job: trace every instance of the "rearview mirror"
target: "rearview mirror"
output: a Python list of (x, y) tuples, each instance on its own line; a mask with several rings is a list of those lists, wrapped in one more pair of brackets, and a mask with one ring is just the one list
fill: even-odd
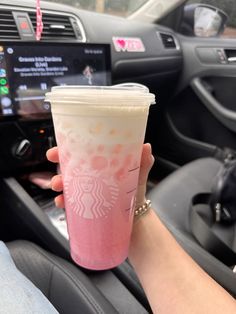
[(203, 4), (191, 4), (184, 7), (183, 21), (181, 27), (181, 31), (184, 35), (202, 37), (212, 37), (219, 36), (224, 30), (228, 18), (227, 14), (223, 11), (215, 7), (209, 5)]

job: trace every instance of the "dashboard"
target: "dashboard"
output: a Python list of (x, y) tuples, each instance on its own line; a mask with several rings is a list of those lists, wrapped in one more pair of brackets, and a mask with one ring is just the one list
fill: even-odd
[(0, 151), (0, 173), (12, 173), (43, 164), (45, 160), (45, 153), (48, 148), (55, 145), (55, 141), (50, 111), (50, 104), (44, 102), (45, 93), (54, 85), (108, 85), (132, 81), (145, 84), (154, 92), (158, 91), (158, 97), (161, 97), (163, 83), (168, 86), (168, 81), (172, 81), (179, 74), (182, 64), (182, 53), (180, 44), (176, 35), (168, 28), (152, 24), (133, 22), (123, 18), (84, 11), (60, 4), (41, 2), (42, 16), (44, 27), (40, 42), (35, 40), (36, 20), (36, 11), (34, 1), (22, 1), (12, 0), (8, 2), (0, 0)]

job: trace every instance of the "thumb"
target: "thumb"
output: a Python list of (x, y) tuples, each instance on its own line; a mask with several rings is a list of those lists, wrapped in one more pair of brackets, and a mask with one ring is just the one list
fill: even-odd
[(136, 205), (137, 207), (141, 205), (145, 202), (145, 198), (147, 181), (149, 173), (152, 167), (154, 162), (154, 158), (152, 154), (152, 152), (151, 145), (148, 143), (143, 145), (143, 149), (141, 159), (140, 170), (138, 184), (137, 192), (136, 197)]

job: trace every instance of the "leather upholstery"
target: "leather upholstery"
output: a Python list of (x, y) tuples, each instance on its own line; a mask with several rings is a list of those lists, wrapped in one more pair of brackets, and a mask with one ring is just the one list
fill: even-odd
[(221, 163), (215, 159), (209, 158), (203, 158), (192, 162), (182, 167), (178, 170), (174, 172), (165, 179), (152, 190), (151, 190), (149, 195), (156, 210), (163, 219), (184, 231), (189, 233), (189, 219), (188, 214), (190, 203), (192, 196), (198, 193), (211, 191), (212, 181), (216, 175), (220, 167)]
[(236, 274), (230, 269), (202, 248), (195, 239), (191, 232), (189, 224), (189, 208), (191, 199), (195, 194), (203, 192), (211, 192), (212, 182), (216, 175), (220, 167), (221, 163), (213, 158), (203, 158), (194, 161), (182, 167), (178, 170), (174, 172), (165, 179), (156, 187), (150, 191), (148, 195), (158, 215), (180, 244), (206, 272), (210, 275), (231, 293), (236, 296)]
[(25, 241), (16, 241), (7, 244), (13, 259), (18, 269), (38, 287), (61, 314), (72, 314), (76, 313), (91, 314), (97, 313), (102, 314), (106, 314), (119, 313), (113, 306), (95, 286), (91, 282), (84, 273), (76, 267), (64, 260), (49, 253), (32, 243)]

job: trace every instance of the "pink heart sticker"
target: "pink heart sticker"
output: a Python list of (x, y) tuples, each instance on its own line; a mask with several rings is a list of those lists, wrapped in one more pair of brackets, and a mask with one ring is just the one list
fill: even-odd
[(120, 46), (123, 48), (124, 48), (126, 44), (125, 40), (121, 39), (118, 39), (117, 42), (119, 45)]

